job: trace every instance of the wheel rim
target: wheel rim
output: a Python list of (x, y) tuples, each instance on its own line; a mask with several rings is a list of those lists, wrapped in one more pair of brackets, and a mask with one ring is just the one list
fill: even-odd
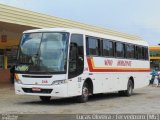
[(131, 96), (132, 92), (132, 84), (129, 85), (129, 90), (128, 91)]
[(87, 87), (83, 87), (82, 93), (85, 99), (86, 98), (87, 98), (89, 93), (88, 90), (88, 88)]

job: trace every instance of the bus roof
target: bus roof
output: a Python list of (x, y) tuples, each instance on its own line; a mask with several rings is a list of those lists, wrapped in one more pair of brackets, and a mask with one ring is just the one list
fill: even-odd
[(52, 31), (61, 32), (66, 32), (83, 34), (85, 35), (98, 37), (103, 38), (112, 39), (110, 40), (120, 41), (124, 42), (131, 43), (135, 44), (148, 46), (147, 42), (146, 42), (139, 37), (136, 37), (134, 36), (130, 38), (128, 36), (128, 38), (124, 36), (121, 36), (121, 37), (115, 34), (116, 35), (112, 35), (105, 33), (107, 34), (104, 34), (96, 32), (89, 31), (75, 28), (44, 28), (42, 29), (36, 29), (24, 31), (23, 33), (27, 33), (40, 32), (54, 32)]

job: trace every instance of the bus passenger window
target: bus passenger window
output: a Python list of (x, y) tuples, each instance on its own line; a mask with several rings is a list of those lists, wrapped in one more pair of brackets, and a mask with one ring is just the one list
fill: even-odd
[(113, 42), (108, 40), (103, 40), (103, 56), (109, 56), (113, 57), (114, 55), (114, 51)]
[(149, 59), (148, 54), (148, 48), (146, 48), (148, 47), (144, 48), (145, 60), (148, 60)]
[(119, 57), (124, 58), (124, 44), (119, 42), (117, 42), (116, 45), (116, 57)]
[(142, 52), (142, 47), (138, 46), (137, 49), (137, 55), (138, 59), (143, 59)]
[(91, 37), (87, 37), (87, 42), (86, 40), (87, 44), (86, 42), (87, 48), (87, 55), (91, 55), (96, 56), (100, 55), (100, 44), (98, 39)]
[(134, 59), (135, 55), (135, 49), (134, 45), (130, 44), (127, 44), (126, 46), (126, 50), (125, 55), (126, 53), (126, 58), (129, 58)]

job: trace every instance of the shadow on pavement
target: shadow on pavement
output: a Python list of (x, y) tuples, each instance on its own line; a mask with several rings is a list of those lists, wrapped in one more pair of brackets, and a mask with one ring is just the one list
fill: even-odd
[[(40, 101), (35, 101), (25, 102), (17, 103), (19, 104), (23, 104), (23, 105), (27, 104), (40, 105), (55, 105), (59, 106), (64, 105), (62, 106), (66, 105), (75, 104), (81, 104), (77, 102), (77, 98), (75, 97), (71, 98), (67, 98), (59, 99), (50, 99), (52, 100), (46, 103), (39, 100)], [(121, 95), (120, 95), (117, 93), (109, 93), (105, 94), (97, 94), (89, 97), (89, 101), (87, 102), (94, 102), (102, 100), (101, 101), (103, 100), (116, 99), (123, 97), (126, 97)], [(146, 93), (133, 93), (133, 95), (129, 97), (136, 96), (137, 96), (145, 94)], [(128, 98), (127, 96), (126, 98)], [(38, 97), (37, 98), (38, 100)]]

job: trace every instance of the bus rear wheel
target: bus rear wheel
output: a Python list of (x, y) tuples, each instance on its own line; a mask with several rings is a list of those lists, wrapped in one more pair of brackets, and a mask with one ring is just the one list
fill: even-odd
[(50, 96), (40, 96), (41, 101), (44, 102), (49, 102), (51, 98)]
[(121, 95), (128, 96), (128, 97), (132, 95), (133, 93), (133, 86), (134, 88), (133, 83), (131, 80), (129, 80), (127, 86), (127, 90), (117, 92)]
[(78, 96), (78, 102), (83, 103), (87, 102), (88, 100), (89, 94), (89, 90), (87, 82), (86, 84), (85, 82), (82, 88), (82, 95), (80, 96)]
[(125, 96), (129, 96), (128, 97), (132, 95), (133, 93), (133, 82), (130, 80), (128, 81), (127, 90), (124, 91)]

